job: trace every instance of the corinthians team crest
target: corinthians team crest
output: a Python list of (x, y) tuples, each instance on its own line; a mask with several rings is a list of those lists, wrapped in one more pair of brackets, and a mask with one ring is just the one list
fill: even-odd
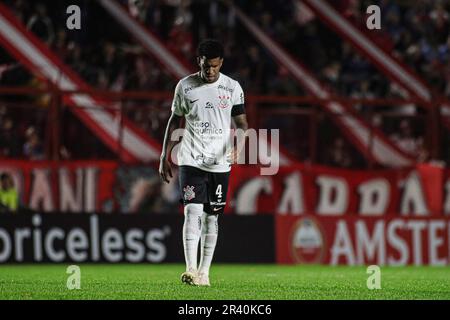
[(184, 196), (184, 200), (189, 201), (195, 198), (194, 186), (185, 186), (187, 187), (183, 188)]
[(230, 97), (228, 96), (219, 96), (219, 107), (222, 108), (226, 108), (228, 107), (228, 103), (230, 99)]
[(312, 218), (305, 217), (299, 220), (292, 229), (290, 240), (291, 252), (294, 261), (302, 263), (318, 263), (322, 262), (326, 245), (324, 239), (323, 233), (317, 222)]

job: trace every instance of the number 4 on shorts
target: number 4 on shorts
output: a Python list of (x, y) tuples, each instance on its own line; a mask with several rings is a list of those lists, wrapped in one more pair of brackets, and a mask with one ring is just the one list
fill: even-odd
[(219, 184), (217, 187), (215, 194), (219, 197), (217, 198), (222, 198), (222, 184)]

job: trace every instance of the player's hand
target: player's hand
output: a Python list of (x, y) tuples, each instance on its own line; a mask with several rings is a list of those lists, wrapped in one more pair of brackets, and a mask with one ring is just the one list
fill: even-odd
[(160, 177), (163, 182), (169, 183), (169, 177), (172, 178), (172, 172), (170, 162), (165, 157), (160, 160), (159, 173)]
[(229, 157), (231, 164), (236, 164), (238, 161), (240, 154), (240, 152), (235, 148), (234, 147), (230, 154), (230, 159)]

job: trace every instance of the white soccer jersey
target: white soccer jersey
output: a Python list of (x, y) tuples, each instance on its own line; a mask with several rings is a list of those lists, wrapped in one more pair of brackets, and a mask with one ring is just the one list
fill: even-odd
[(178, 165), (187, 165), (211, 172), (227, 172), (231, 170), (231, 165), (229, 157), (231, 118), (244, 112), (244, 95), (240, 83), (221, 73), (217, 81), (213, 83), (207, 83), (202, 80), (199, 72), (190, 75), (180, 80), (176, 87), (171, 111), (179, 116), (185, 116), (186, 122), (182, 141), (177, 154)]

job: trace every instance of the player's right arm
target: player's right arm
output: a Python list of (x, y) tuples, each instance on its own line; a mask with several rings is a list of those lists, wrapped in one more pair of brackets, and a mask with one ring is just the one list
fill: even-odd
[(159, 171), (160, 176), (163, 181), (169, 183), (169, 177), (172, 178), (172, 174), (170, 160), (170, 154), (177, 141), (175, 141), (170, 138), (175, 130), (181, 128), (180, 124), (181, 124), (182, 117), (179, 116), (174, 113), (173, 112), (168, 121), (165, 133), (162, 151), (160, 158), (160, 162)]
[(172, 178), (172, 174), (170, 160), (170, 155), (173, 148), (178, 141), (171, 139), (172, 133), (176, 130), (181, 128), (182, 117), (184, 116), (184, 109), (181, 83), (179, 82), (176, 87), (171, 109), (172, 113), (170, 117), (166, 128), (162, 150), (160, 158), (159, 173), (162, 181), (169, 183), (169, 177)]

